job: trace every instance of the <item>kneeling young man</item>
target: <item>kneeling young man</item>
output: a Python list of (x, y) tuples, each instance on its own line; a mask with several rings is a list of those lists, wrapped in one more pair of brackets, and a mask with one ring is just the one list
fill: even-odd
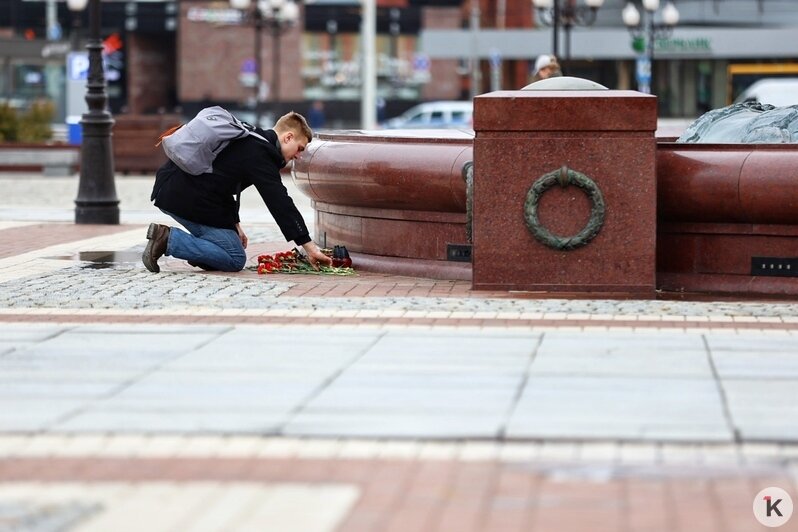
[(282, 182), (280, 169), (304, 151), (313, 134), (304, 117), (298, 113), (290, 112), (279, 119), (273, 129), (265, 130), (256, 127), (256, 132), (267, 139), (268, 143), (249, 135), (231, 142), (214, 160), (212, 172), (195, 176), (184, 172), (170, 160), (158, 169), (151, 197), (157, 207), (170, 216), (188, 230), (152, 223), (147, 230), (148, 243), (141, 258), (147, 270), (156, 273), (160, 271), (157, 261), (161, 256), (166, 255), (186, 260), (191, 265), (202, 269), (235, 272), (243, 269), (246, 262), (247, 237), (239, 224), (240, 193), (251, 185), (255, 187), (287, 240), (303, 247), (312, 265), (331, 264), (331, 259), (322, 253), (310, 237), (308, 228)]

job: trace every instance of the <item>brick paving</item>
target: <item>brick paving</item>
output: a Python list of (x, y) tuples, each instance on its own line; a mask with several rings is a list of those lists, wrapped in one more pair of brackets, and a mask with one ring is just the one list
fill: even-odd
[[(754, 522), (750, 510), (752, 495), (767, 486), (795, 487), (795, 478), (771, 461), (757, 462), (755, 453), (707, 465), (702, 458), (714, 453), (710, 447), (698, 455), (686, 454), (676, 460), (651, 462), (631, 456), (615, 459), (543, 458), (544, 451), (556, 458), (559, 444), (533, 443), (516, 445), (514, 456), (502, 456), (503, 445), (498, 444), (494, 458), (469, 456), (467, 443), (455, 443), (451, 454), (433, 457), (423, 443), (397, 444), (360, 442), (360, 455), (352, 451), (356, 442), (327, 441), (329, 451), (314, 458), (313, 441), (287, 440), (279, 451), (272, 440), (248, 440), (249, 451), (221, 451), (237, 443), (236, 437), (220, 439), (216, 448), (175, 450), (159, 456), (129, 448), (127, 454), (114, 451), (114, 437), (106, 437), (106, 450), (89, 445), (81, 456), (74, 448), (64, 457), (64, 441), (47, 443), (34, 436), (0, 439), (8, 450), (10, 440), (16, 440), (17, 451), (6, 451), (9, 457), (0, 461), (0, 492), (8, 502), (26, 484), (57, 487), (78, 482), (84, 486), (83, 504), (90, 505), (98, 498), (88, 487), (124, 484), (142, 492), (159, 485), (195, 487), (209, 484), (235, 490), (244, 485), (277, 490), (289, 485), (328, 491), (327, 499), (315, 502), (320, 506), (336, 506), (329, 492), (347, 488), (355, 497), (347, 497), (338, 521), (325, 523), (339, 530), (422, 530), (426, 531), (497, 530), (583, 530), (589, 522), (589, 530), (746, 531), (765, 529)], [(227, 512), (228, 522), (236, 522), (247, 514), (244, 508), (221, 497), (207, 503), (201, 512), (172, 492), (173, 510), (188, 516), (198, 512), (198, 528), (205, 514)], [(162, 516), (157, 512), (140, 516), (135, 530), (162, 530)], [(121, 496), (130, 497), (130, 492), (104, 499), (106, 513), (122, 503)], [(790, 522), (779, 530), (796, 530), (795, 522)], [(289, 523), (282, 530), (300, 530)], [(293, 523), (302, 522), (299, 509)], [(158, 441), (142, 442), (145, 449)], [(590, 454), (590, 444), (583, 445), (586, 454)], [(66, 445), (80, 443), (80, 436)]]
[[(766, 486), (779, 486), (798, 499), (798, 338), (798, 303), (791, 301), (682, 300), (628, 301), (471, 291), (470, 284), (363, 272), (354, 277), (202, 273), (172, 258), (162, 261), (163, 274), (150, 275), (137, 260), (143, 248), (146, 223), (160, 214), (145, 202), (151, 179), (117, 179), (124, 223), (119, 226), (76, 226), (70, 222), (72, 181), (0, 176), (6, 195), (0, 206), (0, 530), (159, 530), (444, 531), (491, 530), (734, 531), (765, 530), (753, 519), (753, 497)], [(250, 257), (289, 248), (262, 208), (243, 202)], [(115, 252), (111, 266), (86, 260), (100, 252)], [(778, 529), (798, 531), (798, 517)], [(310, 220), (309, 205), (294, 196)]]
[(21, 226), (6, 228), (3, 232), (3, 237), (0, 241), (0, 259), (38, 250), (53, 245), (78, 241), (97, 236), (106, 235), (127, 230), (129, 227), (121, 226), (108, 227), (89, 225), (77, 226), (73, 224), (26, 224)]

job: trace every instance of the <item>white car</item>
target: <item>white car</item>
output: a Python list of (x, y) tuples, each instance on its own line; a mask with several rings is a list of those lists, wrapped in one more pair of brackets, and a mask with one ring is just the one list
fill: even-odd
[(434, 101), (420, 104), (411, 108), (398, 117), (387, 120), (382, 126), (387, 129), (418, 129), (441, 128), (471, 128), (473, 124), (473, 104), (469, 101)]
[(748, 101), (755, 101), (764, 104), (768, 104), (779, 107), (798, 105), (798, 78), (766, 78), (755, 82), (744, 91), (740, 95), (735, 101), (735, 103), (740, 103)]

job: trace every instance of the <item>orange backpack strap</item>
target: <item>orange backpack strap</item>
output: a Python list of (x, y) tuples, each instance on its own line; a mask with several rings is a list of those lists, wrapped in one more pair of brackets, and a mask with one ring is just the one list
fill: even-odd
[(171, 135), (180, 128), (182, 127), (182, 123), (181, 125), (174, 126), (168, 129), (159, 135), (158, 139), (159, 139), (157, 143), (155, 145), (156, 147), (160, 146), (160, 145), (165, 137), (167, 137)]

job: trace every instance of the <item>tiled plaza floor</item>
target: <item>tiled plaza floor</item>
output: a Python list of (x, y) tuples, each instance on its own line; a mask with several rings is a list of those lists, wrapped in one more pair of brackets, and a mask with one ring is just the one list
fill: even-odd
[[(70, 223), (70, 181), (0, 176), (5, 195), (0, 201), (0, 530), (163, 531), (390, 531), (740, 531), (765, 530), (751, 511), (759, 490), (775, 485), (798, 497), (798, 301), (541, 299), (538, 295), (471, 291), (470, 284), (363, 272), (353, 277), (202, 273), (175, 259), (161, 260), (162, 274), (149, 274), (139, 262), (147, 222), (164, 218), (144, 201), (150, 179), (118, 178), (123, 205), (122, 226), (81, 226)], [(247, 202), (242, 216), (251, 241), (249, 256), (286, 249), (274, 224)], [(796, 517), (777, 530), (798, 530)], [(309, 205), (294, 195), (310, 220)]]

